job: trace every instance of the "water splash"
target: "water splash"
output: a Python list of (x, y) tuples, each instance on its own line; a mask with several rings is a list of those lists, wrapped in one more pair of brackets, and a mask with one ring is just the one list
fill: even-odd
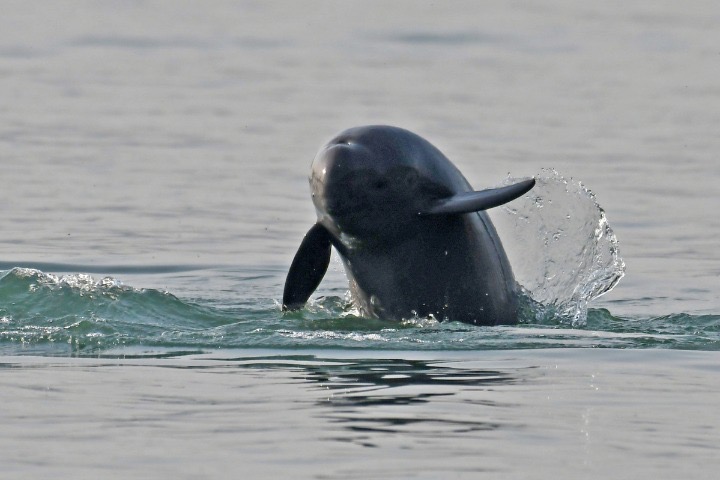
[[(579, 181), (565, 178), (553, 169), (544, 169), (536, 177), (536, 185), (527, 195), (490, 212), (505, 246), (516, 277), (533, 304), (528, 310), (533, 315), (528, 321), (541, 321), (556, 318), (570, 322), (573, 326), (584, 325), (587, 320), (588, 303), (612, 289), (624, 275), (626, 265), (619, 254), (617, 239), (593, 193)], [(504, 184), (514, 183), (518, 180), (508, 177)]]

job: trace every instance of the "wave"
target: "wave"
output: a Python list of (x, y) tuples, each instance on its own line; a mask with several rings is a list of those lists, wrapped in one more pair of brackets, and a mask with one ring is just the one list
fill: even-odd
[(74, 274), (59, 276), (27, 268), (14, 268), (0, 277), (0, 342), (25, 348), (26, 352), (64, 350), (77, 351), (156, 341), (196, 331), (203, 331), (226, 322), (222, 312), (181, 301), (170, 293), (152, 289), (139, 289), (124, 285), (121, 281), (108, 277), (97, 279), (87, 274)]
[(410, 319), (400, 322), (387, 322), (357, 317), (346, 297), (330, 296), (314, 299), (306, 310), (284, 314), (273, 300), (256, 299), (231, 307), (181, 299), (166, 291), (133, 288), (112, 277), (97, 278), (84, 274), (58, 276), (27, 268), (15, 268), (0, 275), (0, 353), (13, 354), (94, 356), (101, 355), (134, 355), (165, 356), (225, 349), (263, 348), (300, 350), (309, 349), (430, 350), (481, 350), (547, 348), (663, 348), (717, 350), (720, 346), (720, 315), (699, 315), (679, 314), (650, 318), (617, 318), (605, 309), (588, 309), (585, 325), (572, 327), (561, 317), (527, 317), (521, 325), (502, 327), (480, 327), (454, 322), (441, 323), (431, 319)]

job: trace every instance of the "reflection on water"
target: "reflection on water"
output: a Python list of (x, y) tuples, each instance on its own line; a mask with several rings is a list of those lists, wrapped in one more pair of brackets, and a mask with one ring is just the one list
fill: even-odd
[(427, 386), (429, 390), (439, 386), (487, 387), (496, 384), (508, 384), (513, 382), (513, 378), (505, 372), (450, 368), (431, 364), (424, 361), (413, 361), (390, 359), (362, 361), (330, 368), (314, 366), (309, 367), (309, 377), (319, 383), (321, 387), (336, 391), (331, 401), (334, 405), (347, 404), (358, 406), (381, 404), (392, 405), (414, 403), (423, 398), (440, 395), (448, 395), (448, 393), (429, 393), (409, 394), (407, 387), (416, 387), (420, 392)]
[(23, 478), (71, 477), (81, 471), (83, 478), (222, 478), (229, 471), (242, 471), (247, 478), (323, 478), (327, 479), (410, 478), (712, 478), (717, 468), (717, 366), (720, 360), (718, 352), (600, 349), (539, 351), (434, 353), (327, 350), (283, 351), (275, 350), (230, 350), (166, 357), (138, 349), (131, 358), (0, 357), (0, 420), (5, 434), (0, 437), (4, 471), (24, 472)]
[(320, 409), (320, 417), (342, 427), (341, 433), (328, 437), (330, 441), (350, 442), (366, 447), (379, 447), (378, 442), (399, 434), (403, 440), (429, 438), (437, 436), (469, 436), (511, 425), (496, 418), (494, 409), (507, 408), (513, 405), (500, 403), (483, 394), (518, 382), (519, 375), (511, 370), (496, 370), (470, 367), (466, 362), (461, 367), (425, 360), (389, 359), (353, 359), (349, 361), (329, 360), (318, 361), (315, 356), (297, 356), (237, 359), (244, 368), (299, 369), (293, 378), (314, 383), (312, 389), (326, 392), (315, 403)]

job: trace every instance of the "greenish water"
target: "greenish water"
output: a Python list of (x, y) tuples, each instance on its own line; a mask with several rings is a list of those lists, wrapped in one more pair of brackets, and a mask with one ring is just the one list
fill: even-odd
[(3, 273), (0, 279), (0, 350), (5, 354), (100, 356), (142, 351), (147, 355), (161, 355), (243, 348), (288, 349), (334, 349), (470, 351), (541, 348), (657, 348), (716, 350), (720, 347), (720, 316), (680, 314), (642, 318), (618, 318), (606, 309), (589, 309), (584, 323), (572, 325), (572, 320), (529, 303), (518, 327), (480, 327), (454, 322), (438, 322), (431, 319), (412, 319), (401, 322), (387, 322), (357, 317), (345, 297), (333, 296), (318, 298), (305, 311), (283, 314), (274, 299), (253, 299), (239, 305), (225, 305), (200, 299), (190, 302), (165, 291), (133, 288), (109, 277), (97, 279), (85, 274), (59, 277), (28, 269), (14, 269)]

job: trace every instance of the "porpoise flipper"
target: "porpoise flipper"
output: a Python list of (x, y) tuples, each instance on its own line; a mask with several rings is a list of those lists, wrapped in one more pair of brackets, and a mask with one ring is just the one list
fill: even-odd
[(426, 210), (418, 213), (422, 215), (453, 214), (461, 214), (474, 212), (491, 208), (507, 203), (519, 197), (532, 189), (535, 184), (535, 179), (529, 179), (508, 186), (478, 191), (462, 192), (451, 197), (442, 199)]
[(282, 304), (282, 311), (301, 309), (318, 286), (327, 270), (331, 255), (331, 236), (324, 226), (317, 223), (306, 234), (293, 260), (285, 282)]

